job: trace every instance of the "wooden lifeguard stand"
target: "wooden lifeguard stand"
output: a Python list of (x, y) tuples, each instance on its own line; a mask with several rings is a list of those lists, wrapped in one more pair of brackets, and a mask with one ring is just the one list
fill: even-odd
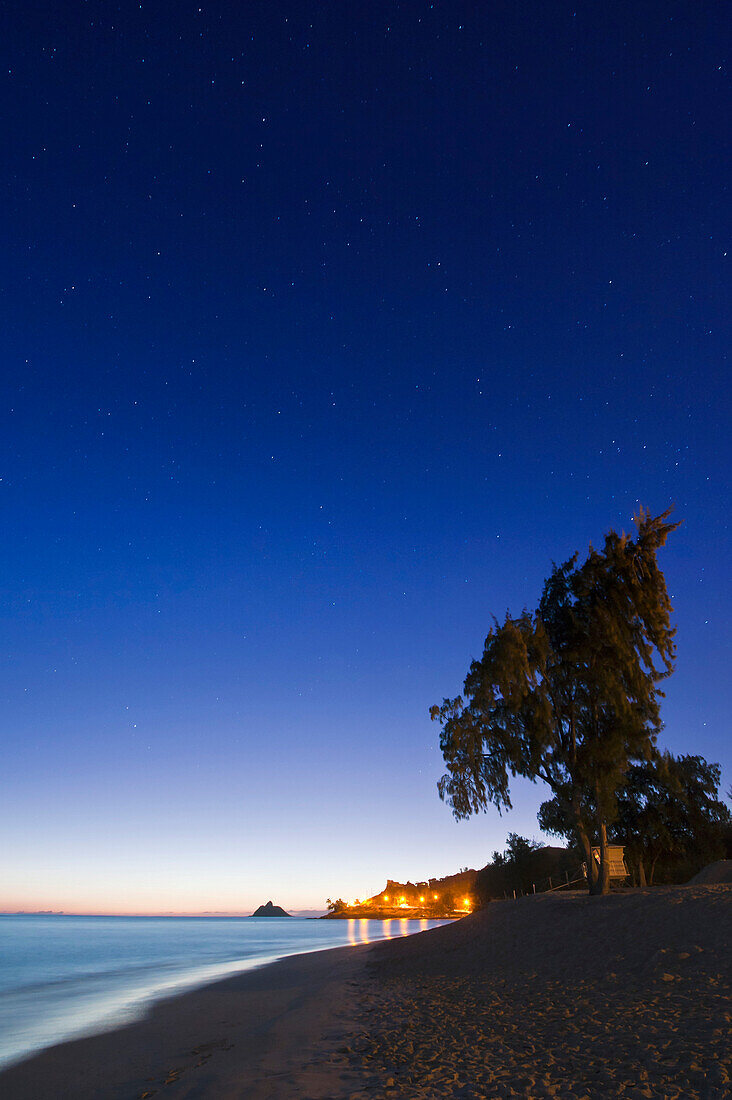
[[(621, 881), (628, 877), (629, 873), (624, 861), (624, 845), (608, 845), (606, 851), (609, 867), (609, 877), (611, 881)], [(600, 847), (592, 847), (592, 853), (593, 859), (599, 868), (600, 863)]]

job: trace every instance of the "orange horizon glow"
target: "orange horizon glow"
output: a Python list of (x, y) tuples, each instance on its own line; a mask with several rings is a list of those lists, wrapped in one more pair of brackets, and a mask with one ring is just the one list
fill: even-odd
[[(233, 910), (177, 910), (152, 909), (128, 909), (105, 907), (84, 907), (63, 909), (50, 907), (40, 908), (0, 906), (0, 916), (38, 915), (83, 917), (102, 916), (140, 917), (240, 918), (252, 916), (255, 910), (263, 903), (259, 903), (247, 909)], [(298, 907), (282, 905), (286, 912), (294, 914), (301, 912), (326, 914), (327, 910), (325, 906), (320, 909), (314, 906), (306, 906)]]
[(141, 899), (136, 905), (133, 900), (112, 897), (103, 899), (88, 895), (77, 898), (64, 897), (46, 898), (14, 896), (0, 898), (0, 915), (34, 915), (150, 917), (249, 917), (261, 905), (270, 899), (288, 912), (308, 912), (325, 914), (327, 910), (325, 904), (309, 904), (305, 902), (287, 904), (276, 891), (271, 892), (264, 890), (258, 900), (245, 899), (238, 905), (196, 905), (193, 899), (180, 899), (180, 905), (166, 904), (159, 897), (148, 901)]
[[(60, 866), (51, 868), (46, 876), (25, 874), (25, 881), (5, 882), (7, 893), (0, 895), (0, 915), (37, 915), (149, 917), (240, 918), (251, 916), (258, 907), (270, 899), (289, 913), (303, 912), (307, 915), (324, 915), (326, 911), (325, 897), (334, 890), (328, 888), (314, 900), (308, 896), (310, 889), (302, 889), (300, 883), (286, 883), (283, 891), (268, 882), (261, 890), (250, 883), (242, 890), (207, 875), (190, 875), (185, 879), (159, 868), (149, 874), (125, 875), (125, 868), (108, 859), (102, 868), (95, 868), (95, 882), (83, 886), (72, 872), (65, 873)], [(350, 905), (361, 905), (377, 911), (380, 904), (407, 909), (441, 898), (438, 893), (411, 896), (386, 894), (373, 896), (362, 902), (357, 898)], [(472, 907), (472, 899), (466, 897), (458, 903), (462, 911)]]

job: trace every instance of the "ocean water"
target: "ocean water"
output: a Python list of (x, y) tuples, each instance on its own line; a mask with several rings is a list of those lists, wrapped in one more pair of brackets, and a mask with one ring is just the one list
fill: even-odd
[(115, 1027), (142, 1015), (155, 1000), (298, 953), (412, 934), (447, 922), (426, 920), (375, 920), (327, 921), (302, 919), (72, 916), (21, 915), (0, 917), (0, 1068), (52, 1044)]

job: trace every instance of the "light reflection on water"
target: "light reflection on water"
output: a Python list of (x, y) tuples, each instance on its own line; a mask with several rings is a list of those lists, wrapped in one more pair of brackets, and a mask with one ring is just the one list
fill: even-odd
[[(369, 918), (348, 918), (348, 943), (353, 946), (360, 944), (365, 944), (382, 939), (392, 939), (398, 936), (406, 936), (433, 928), (450, 921), (439, 920), (400, 918), (373, 919)], [(398, 925), (397, 931), (392, 929), (392, 924)]]
[(132, 918), (110, 917), (0, 916), (0, 1068), (58, 1042), (114, 1027), (142, 1015), (152, 1001), (260, 966), (284, 956), (344, 945), (366, 944), (435, 927), (446, 921), (361, 919), (344, 921), (193, 918)]

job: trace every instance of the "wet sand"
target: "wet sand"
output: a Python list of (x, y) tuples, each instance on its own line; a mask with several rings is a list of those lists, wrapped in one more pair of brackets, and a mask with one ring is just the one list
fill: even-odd
[(296, 956), (164, 1002), (141, 1021), (120, 1030), (54, 1047), (0, 1074), (0, 1095), (6, 1100), (179, 1100), (185, 1098), (265, 1100), (394, 1097), (437, 1100), (447, 1097), (598, 1097), (719, 1098), (729, 1095), (732, 1020), (730, 958), (732, 885), (707, 885), (627, 891), (600, 899), (558, 894), (497, 903), (455, 924), (396, 941)]
[(363, 956), (369, 946), (325, 950), (291, 957), (164, 1001), (154, 1006), (145, 1018), (119, 1029), (52, 1047), (0, 1074), (1, 1100), (104, 1100), (207, 1098), (221, 1100), (245, 1097), (255, 1100), (272, 1097), (332, 1096), (330, 1079), (343, 1076), (334, 1059), (348, 1031), (354, 977), (363, 973)]

